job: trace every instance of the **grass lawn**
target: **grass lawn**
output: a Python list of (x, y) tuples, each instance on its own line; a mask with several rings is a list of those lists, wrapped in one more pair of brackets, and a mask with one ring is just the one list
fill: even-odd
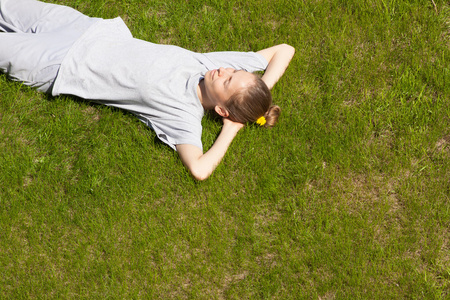
[[(288, 43), (298, 50), (287, 71), (273, 90), (274, 100), (283, 110), (278, 126), (268, 131), (249, 124), (238, 134), (221, 164), (209, 179), (199, 183), (190, 176), (173, 150), (158, 141), (154, 133), (129, 113), (69, 97), (51, 98), (0, 75), (0, 298), (23, 299), (346, 299), (448, 299), (450, 295), (450, 2), (442, 0), (170, 0), (55, 0), (50, 2), (68, 5), (88, 15), (105, 18), (122, 17), (135, 37), (157, 43), (174, 44), (198, 52), (231, 50), (255, 51), (280, 43)], [(222, 125), (208, 115), (203, 121), (203, 148), (210, 148)]]

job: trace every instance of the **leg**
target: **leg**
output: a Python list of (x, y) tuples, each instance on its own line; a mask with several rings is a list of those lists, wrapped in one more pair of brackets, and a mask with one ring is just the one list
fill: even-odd
[(0, 0), (0, 30), (5, 32), (38, 33), (53, 31), (62, 27), (69, 26), (73, 27), (74, 24), (82, 23), (84, 24), (90, 18), (70, 7), (42, 2), (34, 0)]
[(90, 18), (69, 7), (45, 3), (34, 0), (0, 0), (0, 31), (5, 31), (4, 33), (0, 32), (0, 72), (7, 73), (12, 80), (20, 81), (27, 85), (35, 87), (44, 92), (51, 92), (51, 87), (55, 79), (61, 63), (67, 52), (73, 44), (88, 28), (100, 19)]
[(0, 33), (0, 71), (8, 74), (9, 78), (13, 80), (22, 82), (26, 85), (37, 88), (41, 91), (48, 92), (55, 79), (61, 63), (70, 46), (73, 42), (69, 40), (60, 40), (65, 38), (47, 33), (39, 34), (15, 33)]
[(51, 87), (55, 79), (61, 63), (67, 52), (73, 44), (88, 28), (100, 19), (90, 18), (69, 7), (45, 3), (34, 0), (0, 0), (0, 29), (7, 32), (0, 32), (0, 71), (8, 74), (11, 79), (16, 80), (45, 92), (51, 92)]

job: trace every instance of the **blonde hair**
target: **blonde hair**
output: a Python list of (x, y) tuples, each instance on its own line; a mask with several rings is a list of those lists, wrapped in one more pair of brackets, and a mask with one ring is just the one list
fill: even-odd
[(242, 89), (233, 94), (226, 103), (226, 108), (229, 114), (229, 117), (232, 121), (241, 123), (254, 122), (262, 116), (264, 116), (266, 120), (264, 127), (273, 127), (277, 122), (281, 111), (280, 107), (276, 105), (272, 105), (272, 97), (270, 91), (264, 81), (255, 74), (255, 83), (248, 87), (249, 88)]

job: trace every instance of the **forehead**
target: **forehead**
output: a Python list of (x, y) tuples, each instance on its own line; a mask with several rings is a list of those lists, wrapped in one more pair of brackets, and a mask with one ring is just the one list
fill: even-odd
[(254, 77), (255, 75), (246, 71), (242, 70), (236, 70), (231, 77), (230, 81), (230, 85), (236, 88), (243, 87), (245, 87), (254, 81)]

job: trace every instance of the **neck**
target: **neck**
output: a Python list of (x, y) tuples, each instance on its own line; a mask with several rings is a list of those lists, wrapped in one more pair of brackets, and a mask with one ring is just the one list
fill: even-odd
[(202, 79), (199, 83), (197, 87), (197, 94), (204, 109), (206, 110), (210, 110), (214, 109), (214, 104), (209, 97), (207, 97), (205, 88), (204, 84), (204, 80)]

